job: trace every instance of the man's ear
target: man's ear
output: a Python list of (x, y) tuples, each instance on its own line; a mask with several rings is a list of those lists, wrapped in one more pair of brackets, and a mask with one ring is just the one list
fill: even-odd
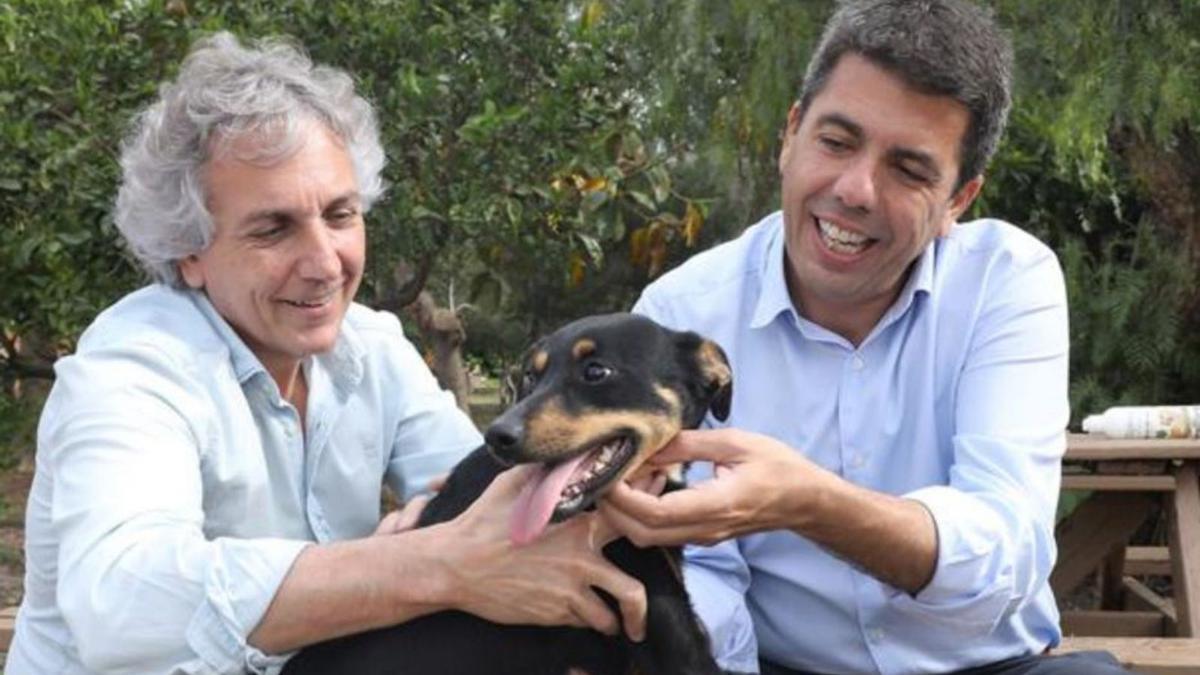
[(800, 102), (796, 101), (792, 105), (789, 110), (786, 123), (782, 133), (780, 154), (778, 160), (778, 168), (781, 174), (783, 172), (787, 154), (799, 128), (802, 116), (800, 106)]
[(180, 275), (186, 285), (193, 289), (199, 290), (204, 288), (204, 273), (203, 264), (200, 260), (197, 254), (191, 254), (180, 260), (176, 263)]
[(961, 187), (950, 199), (950, 203), (939, 229), (938, 236), (947, 236), (954, 224), (964, 212), (968, 209), (980, 192), (985, 178), (981, 175), (977, 175)]

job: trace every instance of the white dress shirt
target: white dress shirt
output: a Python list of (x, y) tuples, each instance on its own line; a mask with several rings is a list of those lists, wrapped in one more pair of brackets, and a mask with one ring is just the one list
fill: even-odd
[(201, 293), (153, 285), (133, 293), (102, 313), (80, 339), (76, 353), (56, 363), (57, 377), (39, 425), (36, 473), (27, 510), (25, 593), (7, 663), (8, 675), (107, 673), (232, 673), (277, 671), (287, 656), (267, 656), (246, 643), (299, 552), (307, 545), (370, 535), (380, 519), (381, 485), (385, 479), (402, 496), (415, 494), (482, 441), (471, 422), (439, 387), (393, 315), (351, 306), (334, 349), (302, 362), (309, 388), (306, 428), (258, 360)]
[[(635, 309), (669, 326), (697, 331), (717, 341), (730, 357), (734, 378), (733, 410), (725, 425), (763, 433), (784, 442), (814, 462), (857, 485), (921, 501), (933, 515), (938, 533), (938, 559), (932, 582), (915, 596), (886, 584), (791, 531), (750, 535), (709, 548), (687, 548), (686, 580), (694, 602), (711, 633), (719, 660), (727, 669), (757, 672), (759, 656), (794, 669), (826, 673), (921, 673), (950, 671), (1040, 651), (1060, 641), (1057, 610), (1048, 580), (1056, 555), (1054, 527), (1068, 409), (1068, 328), (1064, 280), (1054, 254), (1035, 238), (1006, 223), (989, 219), (956, 225), (948, 236), (934, 240), (917, 261), (897, 299), (859, 346), (797, 314), (785, 283), (783, 219), (777, 212), (729, 243), (700, 254), (647, 288)], [(691, 480), (701, 480), (712, 468), (697, 462)]]

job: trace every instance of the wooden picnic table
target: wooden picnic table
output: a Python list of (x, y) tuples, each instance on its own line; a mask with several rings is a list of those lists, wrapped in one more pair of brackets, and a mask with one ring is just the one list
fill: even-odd
[[(1051, 576), (1051, 584), (1061, 601), (1092, 573), (1098, 571), (1101, 579), (1100, 610), (1063, 611), (1063, 629), (1067, 635), (1200, 638), (1200, 440), (1119, 440), (1069, 433), (1063, 472), (1063, 490), (1091, 490), (1091, 495), (1057, 526), (1058, 562)], [(1130, 538), (1155, 513), (1164, 513), (1168, 545), (1161, 547), (1129, 547)], [(1171, 597), (1163, 597), (1144, 581), (1146, 575), (1171, 576)]]

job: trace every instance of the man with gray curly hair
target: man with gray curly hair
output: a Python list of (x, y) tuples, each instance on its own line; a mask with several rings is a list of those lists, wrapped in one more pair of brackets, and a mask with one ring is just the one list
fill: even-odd
[(686, 551), (686, 583), (724, 668), (774, 675), (802, 673), (968, 673), (978, 675), (1078, 675), (1123, 672), (1106, 652), (1043, 657), (1062, 637), (1049, 577), (1055, 561), (1055, 515), (1068, 412), (1068, 337), (1066, 295), (1061, 269), (1051, 249), (1016, 227), (992, 218), (958, 223), (982, 187), (984, 167), (998, 144), (1010, 105), (1011, 47), (987, 10), (965, 0), (851, 0), (840, 3), (811, 59), (798, 99), (788, 112), (779, 159), (782, 207), (733, 241), (697, 256), (648, 287), (634, 309), (676, 329), (696, 330), (722, 344), (739, 382), (727, 421), (682, 434), (653, 461), (694, 461), (693, 488), (656, 497), (618, 485), (602, 509), (637, 544), (704, 543)]
[[(383, 152), (374, 113), (344, 71), (316, 65), (287, 42), (265, 41), (249, 49), (225, 32), (197, 42), (177, 77), (141, 115), (123, 147), (115, 220), (130, 249), (156, 281), (105, 310), (82, 336), (75, 354), (62, 360), (39, 427), (36, 474), (26, 515), (27, 590), (6, 666), (10, 674), (275, 672), (301, 646), (454, 608), (502, 623), (588, 626), (612, 634), (621, 624), (593, 588), (617, 597), (626, 630), (635, 638), (643, 631), (646, 601), (643, 586), (604, 560), (598, 549), (614, 536), (593, 513), (554, 527), (535, 543), (518, 549), (508, 541), (508, 511), (526, 477), (522, 468), (501, 475), (471, 510), (449, 523), (411, 530), (429, 484), (482, 441), (478, 432), (435, 381), (394, 317), (353, 303), (365, 260), (364, 214), (382, 193)], [(380, 521), (379, 504), (384, 480), (409, 504)]]

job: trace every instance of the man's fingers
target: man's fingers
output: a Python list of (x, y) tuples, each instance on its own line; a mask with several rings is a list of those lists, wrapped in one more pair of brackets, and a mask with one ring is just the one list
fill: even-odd
[(396, 524), (400, 519), (402, 511), (397, 510), (387, 513), (377, 526), (373, 535), (385, 535), (394, 533)]
[(640, 547), (653, 546), (673, 546), (699, 542), (705, 531), (706, 526), (702, 524), (660, 528), (650, 527), (627, 515), (611, 507), (601, 506), (603, 517), (610, 522), (611, 526)]
[(374, 533), (376, 535), (388, 535), (406, 531), (415, 527), (424, 508), (431, 499), (425, 495), (418, 495), (410, 500), (399, 510), (390, 512), (381, 520)]
[(519, 465), (500, 473), (485, 490), (475, 504), (482, 502), (493, 503), (497, 500), (510, 503), (513, 501), (531, 477), (532, 473), (539, 469), (534, 465)]
[(724, 501), (709, 490), (698, 487), (675, 491), (658, 497), (636, 490), (617, 482), (600, 503), (602, 510), (606, 505), (651, 527), (668, 527), (710, 522), (724, 514)]
[(638, 516), (646, 516), (654, 514), (661, 497), (653, 495), (618, 481), (614, 483), (603, 499), (598, 503), (601, 508), (608, 506), (623, 512)]
[(682, 430), (665, 446), (648, 460), (652, 463), (659, 466), (691, 461), (730, 462), (740, 456), (740, 449), (730, 444), (729, 430)]
[[(642, 583), (610, 565), (598, 567), (591, 584), (609, 593), (619, 605), (626, 634), (632, 640), (640, 642), (644, 639), (647, 608), (647, 598), (645, 588)], [(607, 606), (595, 594), (591, 594), (605, 609), (606, 613), (611, 616)]]
[(407, 502), (399, 513), (397, 521), (393, 528), (392, 532), (401, 532), (406, 531), (415, 527), (425, 507), (429, 502), (431, 498), (427, 495), (418, 495)]
[(618, 620), (609, 608), (594, 592), (587, 590), (571, 604), (572, 611), (579, 619), (583, 625), (606, 635), (616, 635), (619, 630)]

